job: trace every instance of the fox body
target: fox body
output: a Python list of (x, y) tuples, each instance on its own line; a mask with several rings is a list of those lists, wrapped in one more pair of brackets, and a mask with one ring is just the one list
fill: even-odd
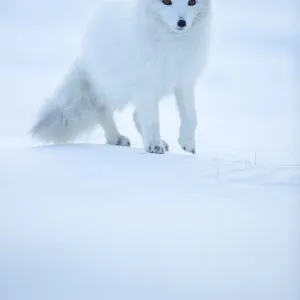
[(158, 113), (158, 103), (161, 98), (171, 94), (175, 95), (181, 122), (179, 137), (179, 142), (184, 150), (195, 153), (195, 132), (197, 124), (195, 105), (194, 87), (204, 67), (206, 62), (210, 20), (210, 5), (209, 0), (146, 0), (126, 1), (111, 0), (104, 1), (90, 23), (83, 41), (81, 53), (64, 80), (44, 106), (35, 125), (31, 128), (33, 135), (46, 142), (63, 143), (72, 141), (80, 134), (92, 128), (98, 124), (102, 125), (108, 143), (127, 146), (131, 144), (128, 138), (120, 134), (113, 119), (113, 113), (117, 110), (122, 110), (129, 102), (135, 106), (134, 121), (137, 129), (142, 136), (146, 151), (154, 153), (164, 153), (168, 148), (167, 143), (162, 140), (160, 136)]

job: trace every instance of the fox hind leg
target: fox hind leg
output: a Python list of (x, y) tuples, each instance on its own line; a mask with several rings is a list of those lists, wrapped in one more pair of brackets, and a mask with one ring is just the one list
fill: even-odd
[(114, 119), (113, 114), (108, 108), (101, 108), (99, 112), (99, 122), (102, 127), (103, 128), (107, 143), (108, 144), (112, 145), (125, 146), (129, 147), (131, 144), (129, 139), (125, 136), (120, 134), (117, 127)]

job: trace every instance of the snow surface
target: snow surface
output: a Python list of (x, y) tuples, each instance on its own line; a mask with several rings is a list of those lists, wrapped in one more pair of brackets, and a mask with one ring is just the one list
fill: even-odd
[(300, 175), (299, 102), (296, 85), (296, 65), (299, 60), (299, 33), (295, 24), (296, 1), (267, 0), (246, 2), (238, 0), (214, 1), (215, 18), (210, 63), (197, 88), (199, 127), (197, 134), (198, 154), (194, 156), (184, 154), (177, 145), (178, 119), (172, 97), (161, 104), (162, 132), (171, 147), (171, 153), (161, 156), (145, 154), (141, 147), (142, 143), (131, 121), (131, 108), (116, 116), (122, 132), (131, 138), (134, 148), (122, 148), (103, 145), (104, 138), (101, 129), (74, 145), (56, 146), (34, 145), (27, 133), (41, 104), (53, 90), (79, 51), (81, 38), (89, 15), (98, 0), (53, 1), (16, 0), (0, 4), (0, 91), (0, 300), (60, 299), (143, 300), (152, 299), (217, 300), (221, 299), (240, 300), (300, 300)]

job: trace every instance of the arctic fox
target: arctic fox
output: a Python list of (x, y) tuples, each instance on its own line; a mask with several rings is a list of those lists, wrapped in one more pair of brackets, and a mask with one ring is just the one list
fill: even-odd
[(60, 143), (70, 142), (81, 134), (99, 124), (103, 127), (108, 144), (126, 146), (130, 146), (130, 140), (120, 133), (115, 123), (113, 115), (115, 111), (121, 110), (130, 102), (135, 108), (133, 118), (137, 131), (141, 134), (146, 152), (162, 154), (169, 149), (168, 144), (161, 139), (158, 107), (159, 99), (174, 93), (181, 122), (178, 142), (185, 151), (195, 154), (195, 133), (197, 122), (195, 105), (194, 86), (204, 67), (206, 61), (211, 12), (209, 0), (105, 0), (87, 28), (80, 55), (61, 84), (44, 106), (36, 123), (31, 130), (33, 136), (45, 142)]

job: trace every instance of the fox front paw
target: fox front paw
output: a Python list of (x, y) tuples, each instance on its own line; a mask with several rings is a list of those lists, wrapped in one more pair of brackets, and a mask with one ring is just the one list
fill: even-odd
[(185, 139), (187, 140), (180, 138), (179, 141), (178, 141), (182, 149), (187, 152), (192, 153), (194, 155), (196, 154), (195, 141), (196, 140), (190, 139)]
[(153, 142), (148, 145), (147, 144), (146, 150), (147, 152), (157, 154), (163, 154), (167, 151), (163, 142)]

